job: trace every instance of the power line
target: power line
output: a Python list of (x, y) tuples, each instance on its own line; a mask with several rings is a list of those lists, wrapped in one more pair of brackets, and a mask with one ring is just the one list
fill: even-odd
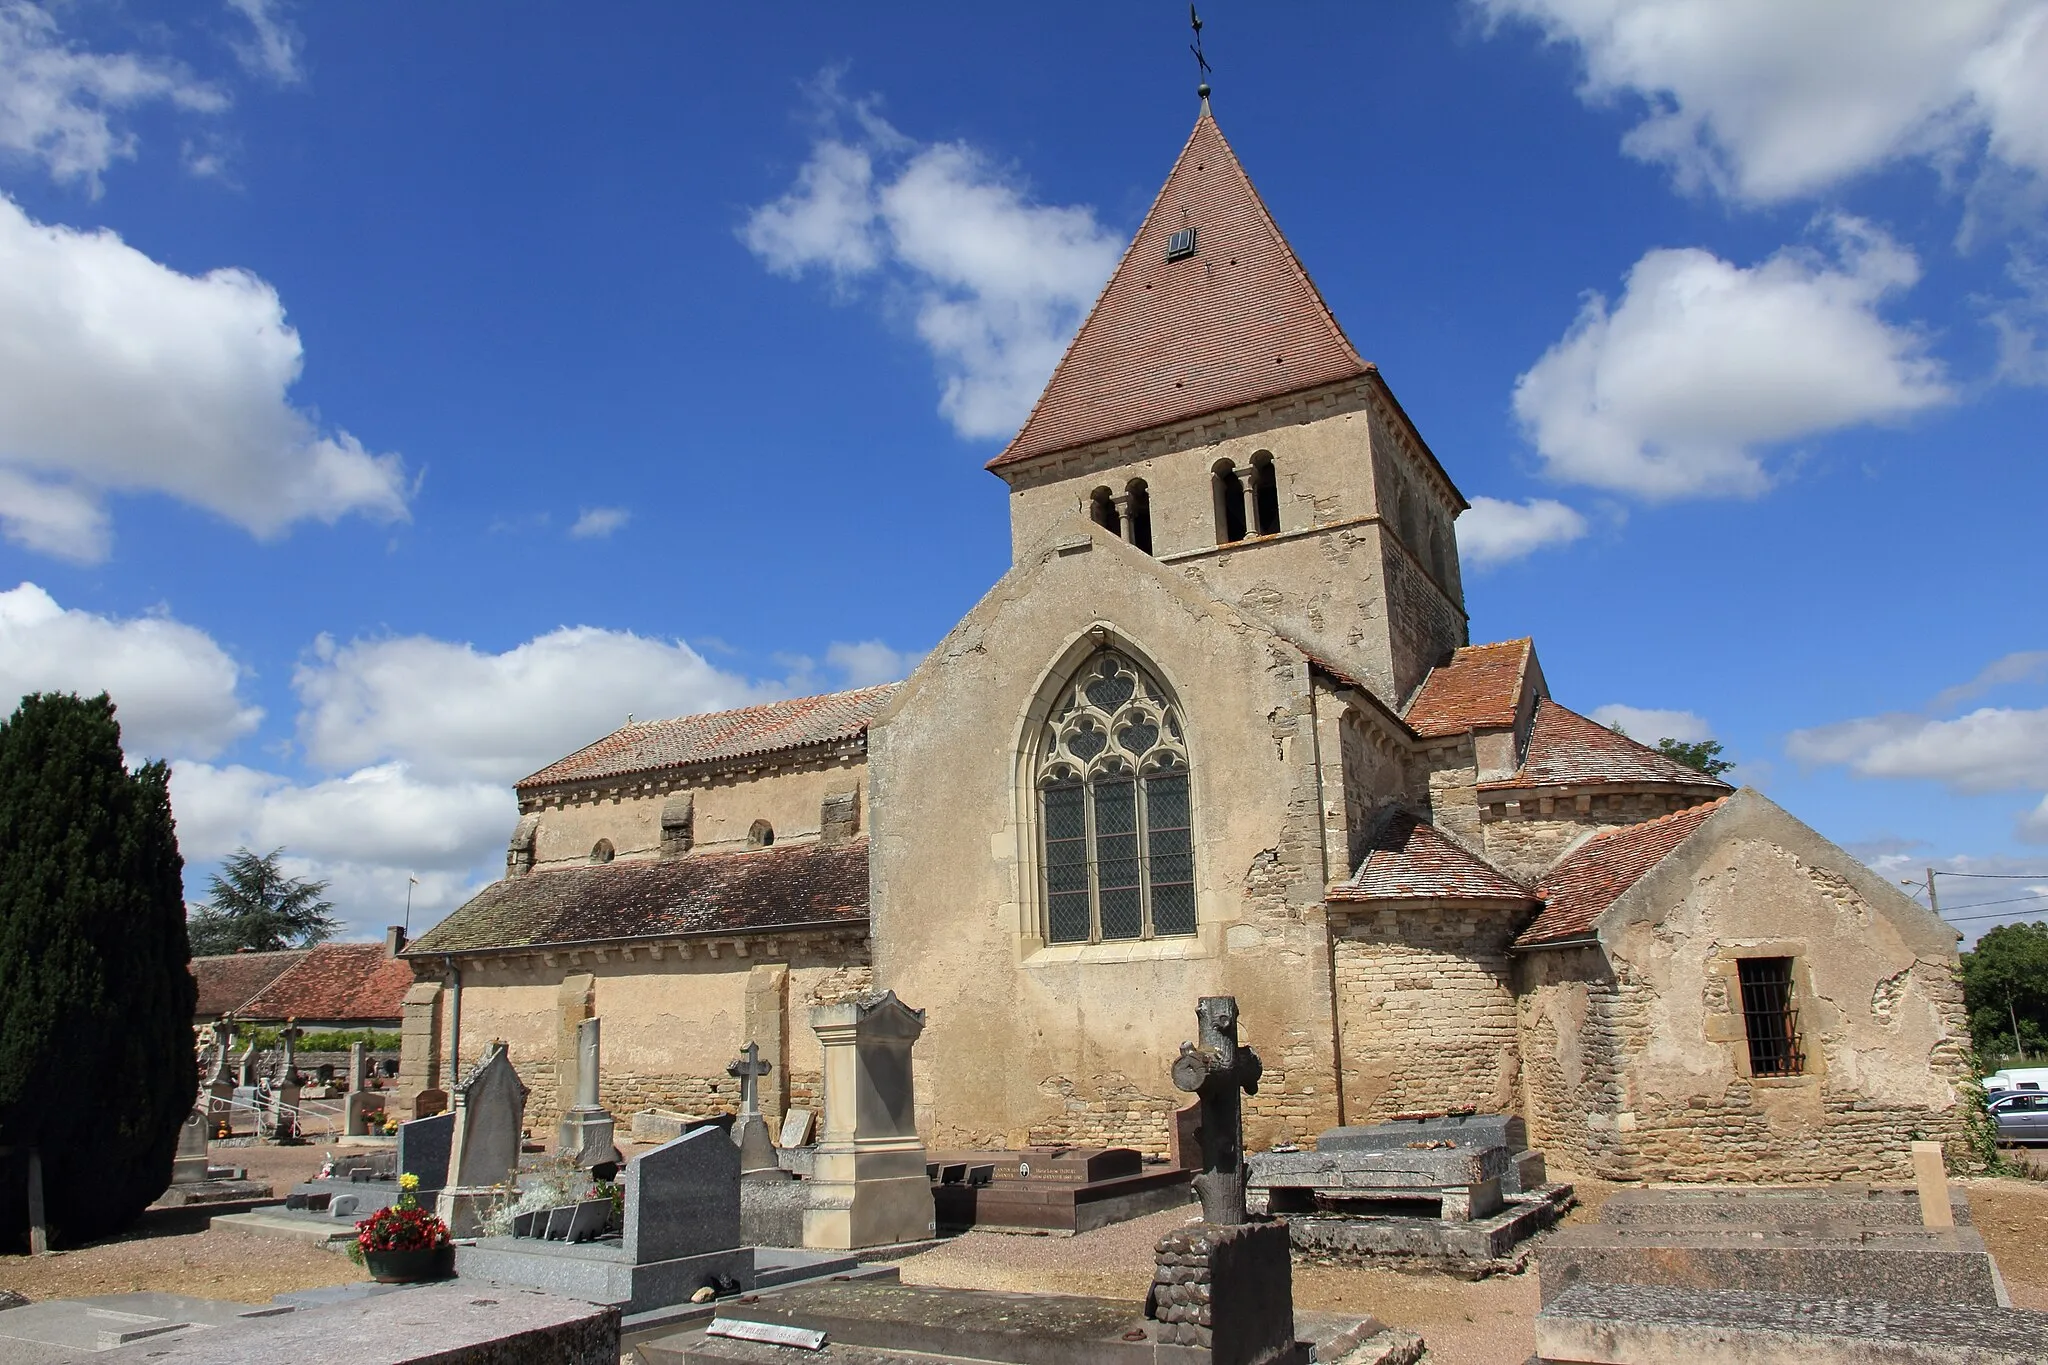
[(2048, 896), (2048, 892), (2042, 892), (2020, 897), (2008, 898), (1992, 901), (1967, 903), (1952, 907), (1958, 910), (1974, 910), (1991, 906), (2016, 903), (2042, 899)]
[(1954, 877), (1965, 877), (1983, 879), (2048, 880), (2048, 872), (2023, 874), (1986, 874), (1940, 870), (1939, 875)]

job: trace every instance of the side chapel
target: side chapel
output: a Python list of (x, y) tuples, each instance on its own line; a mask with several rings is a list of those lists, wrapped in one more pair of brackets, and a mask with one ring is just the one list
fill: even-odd
[(1531, 639), (1470, 644), (1454, 525), (1467, 503), (1376, 367), (1361, 359), (1255, 192), (1206, 103), (1171, 175), (1022, 429), (988, 466), (1009, 489), (1014, 564), (903, 683), (625, 727), (523, 780), (505, 875), (409, 947), (405, 1082), (442, 1085), (496, 1037), (508, 1039), (543, 1125), (573, 1092), (575, 1021), (605, 1016), (604, 1099), (610, 1109), (731, 1107), (727, 1061), (751, 1039), (771, 1062), (764, 1107), (818, 1103), (819, 1055), (810, 1008), (881, 987), (930, 1012), (916, 1070), (919, 1128), (938, 1147), (1110, 1142), (1163, 1153), (1176, 1098), (1167, 1073), (1199, 995), (1232, 994), (1269, 1070), (1246, 1115), (1254, 1148), (1405, 1112), (1463, 1107), (1519, 1112), (1556, 1167), (1611, 1179), (1900, 1177), (1913, 1137), (1956, 1138), (1967, 1043), (1951, 928), (1753, 789), (1735, 791), (1554, 701)]

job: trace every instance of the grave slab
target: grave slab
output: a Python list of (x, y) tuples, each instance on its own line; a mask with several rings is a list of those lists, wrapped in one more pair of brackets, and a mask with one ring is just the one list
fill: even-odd
[[(1845, 1183), (1826, 1186), (1666, 1186), (1614, 1191), (1602, 1206), (1598, 1222), (1609, 1226), (1658, 1227), (1770, 1226), (1774, 1227), (1853, 1230), (1916, 1229), (1923, 1226), (1918, 1192)], [(1952, 1222), (1961, 1228), (1971, 1225), (1971, 1215), (1966, 1192), (1954, 1186), (1950, 1192)]]
[(485, 1290), (445, 1282), (174, 1335), (164, 1340), (139, 1342), (90, 1357), (98, 1365), (255, 1365), (416, 1365), (616, 1365), (619, 1359), (620, 1318), (617, 1310), (572, 1299), (517, 1290)]
[(1570, 1184), (1550, 1184), (1509, 1199), (1498, 1214), (1470, 1221), (1446, 1221), (1438, 1217), (1364, 1213), (1290, 1213), (1285, 1217), (1295, 1251), (1310, 1260), (1348, 1264), (1439, 1269), (1467, 1278), (1520, 1271), (1527, 1263), (1528, 1251), (1516, 1252), (1517, 1244), (1556, 1224), (1575, 1199)]
[(1677, 1289), (1757, 1290), (1805, 1296), (1999, 1307), (2000, 1283), (1981, 1236), (1969, 1228), (1882, 1230), (1835, 1237), (1763, 1227), (1690, 1229), (1582, 1225), (1560, 1229), (1544, 1242), (1539, 1260), (1542, 1303), (1549, 1303), (1578, 1283), (1654, 1285)]
[(1535, 1323), (1539, 1360), (1577, 1365), (1757, 1365), (2034, 1365), (2048, 1358), (2048, 1313), (2008, 1309), (1798, 1296), (1757, 1291), (1680, 1289), (1657, 1286), (1578, 1284), (1540, 1311)]
[[(718, 1304), (719, 1319), (822, 1329), (829, 1339), (823, 1351), (811, 1352), (713, 1336), (698, 1328), (642, 1343), (638, 1349), (644, 1365), (693, 1365), (711, 1361), (748, 1365), (784, 1365), (797, 1358), (823, 1365), (931, 1365), (934, 1359), (1009, 1362), (1019, 1365), (1193, 1365), (1208, 1359), (1208, 1352), (1159, 1342), (1156, 1328), (1131, 1302), (1063, 1295), (1027, 1295), (858, 1282), (800, 1287), (761, 1296), (756, 1304)], [(1390, 1330), (1374, 1319), (1303, 1313), (1294, 1318), (1301, 1357), (1367, 1365), (1410, 1365), (1423, 1355), (1419, 1338)]]

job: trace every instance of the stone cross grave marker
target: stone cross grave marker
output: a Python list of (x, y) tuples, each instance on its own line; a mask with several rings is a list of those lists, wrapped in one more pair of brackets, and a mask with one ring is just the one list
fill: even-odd
[(303, 1032), (292, 1018), (288, 1018), (280, 1032), (283, 1047), (278, 1082), (271, 1096), (268, 1126), (272, 1139), (280, 1142), (296, 1138), (301, 1089), (304, 1079), (296, 1065), (296, 1042)]
[(1184, 1042), (1171, 1070), (1175, 1088), (1198, 1095), (1201, 1107), (1203, 1172), (1193, 1179), (1202, 1202), (1204, 1221), (1216, 1224), (1246, 1223), (1244, 1165), (1242, 1155), (1242, 1093), (1255, 1094), (1264, 1065), (1253, 1050), (1237, 1041), (1238, 1012), (1235, 997), (1203, 997), (1199, 1003), (1200, 1044)]
[(287, 1019), (285, 1026), (279, 1031), (283, 1049), (278, 1078), (279, 1086), (295, 1086), (303, 1084), (305, 1078), (298, 1069), (296, 1058), (296, 1043), (305, 1031), (297, 1026), (295, 1019)]
[(558, 1123), (556, 1155), (571, 1156), (580, 1167), (617, 1160), (614, 1117), (600, 1102), (601, 1019), (592, 1016), (578, 1023), (577, 1044), (576, 1101), (573, 1109)]
[(757, 1043), (749, 1041), (741, 1057), (728, 1065), (727, 1073), (739, 1079), (741, 1090), (740, 1109), (732, 1131), (733, 1142), (740, 1152), (742, 1174), (779, 1169), (774, 1144), (759, 1106), (759, 1081), (772, 1070), (772, 1063), (760, 1060)]
[(517, 1171), (527, 1090), (510, 1063), (508, 1049), (503, 1040), (496, 1040), (462, 1085), (455, 1091), (450, 1187), (471, 1188), (496, 1185), (509, 1180)]
[(208, 1083), (208, 1089), (216, 1093), (231, 1093), (236, 1083), (232, 1054), (234, 1039), (234, 1028), (231, 1016), (224, 1016), (216, 1025), (218, 1049), (216, 1063)]
[(347, 1089), (352, 1093), (358, 1092), (367, 1088), (368, 1069), (367, 1060), (367, 1045), (360, 1040), (350, 1044), (350, 1056), (347, 1078)]
[(252, 1034), (240, 1060), (237, 1077), (237, 1087), (246, 1089), (253, 1088), (256, 1083), (254, 1074), (255, 1066), (254, 1058), (256, 1049), (255, 1038)]

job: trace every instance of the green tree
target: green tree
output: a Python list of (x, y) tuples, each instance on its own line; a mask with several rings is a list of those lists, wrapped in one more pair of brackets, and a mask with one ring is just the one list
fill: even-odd
[(1961, 974), (1972, 1037), (1979, 1052), (2002, 1051), (2014, 1043), (2014, 1022), (2017, 1018), (2019, 1052), (2038, 1052), (2048, 1045), (2048, 922), (1999, 925), (1983, 935), (1972, 950), (1961, 955)]
[(324, 897), (328, 883), (287, 876), (279, 866), (283, 848), (259, 856), (244, 847), (223, 861), (221, 868), (210, 880), (208, 902), (190, 917), (190, 932), (194, 953), (203, 955), (275, 950), (310, 946), (330, 938), (338, 926), (329, 913), (334, 907)]
[(27, 1226), (26, 1151), (42, 1153), (46, 1214), (54, 1237), (74, 1244), (124, 1227), (167, 1187), (180, 1128), (193, 1105), (198, 1081), (191, 1030), (195, 996), (182, 900), (181, 869), (164, 763), (127, 769), (110, 698), (33, 693), (0, 726), (0, 1051), (0, 1159), (0, 1249), (23, 1245)]
[(1722, 758), (1723, 746), (1718, 741), (1706, 740), (1695, 742), (1685, 742), (1665, 736), (1654, 746), (1658, 752), (1678, 763), (1715, 778), (1735, 765), (1733, 761)]

